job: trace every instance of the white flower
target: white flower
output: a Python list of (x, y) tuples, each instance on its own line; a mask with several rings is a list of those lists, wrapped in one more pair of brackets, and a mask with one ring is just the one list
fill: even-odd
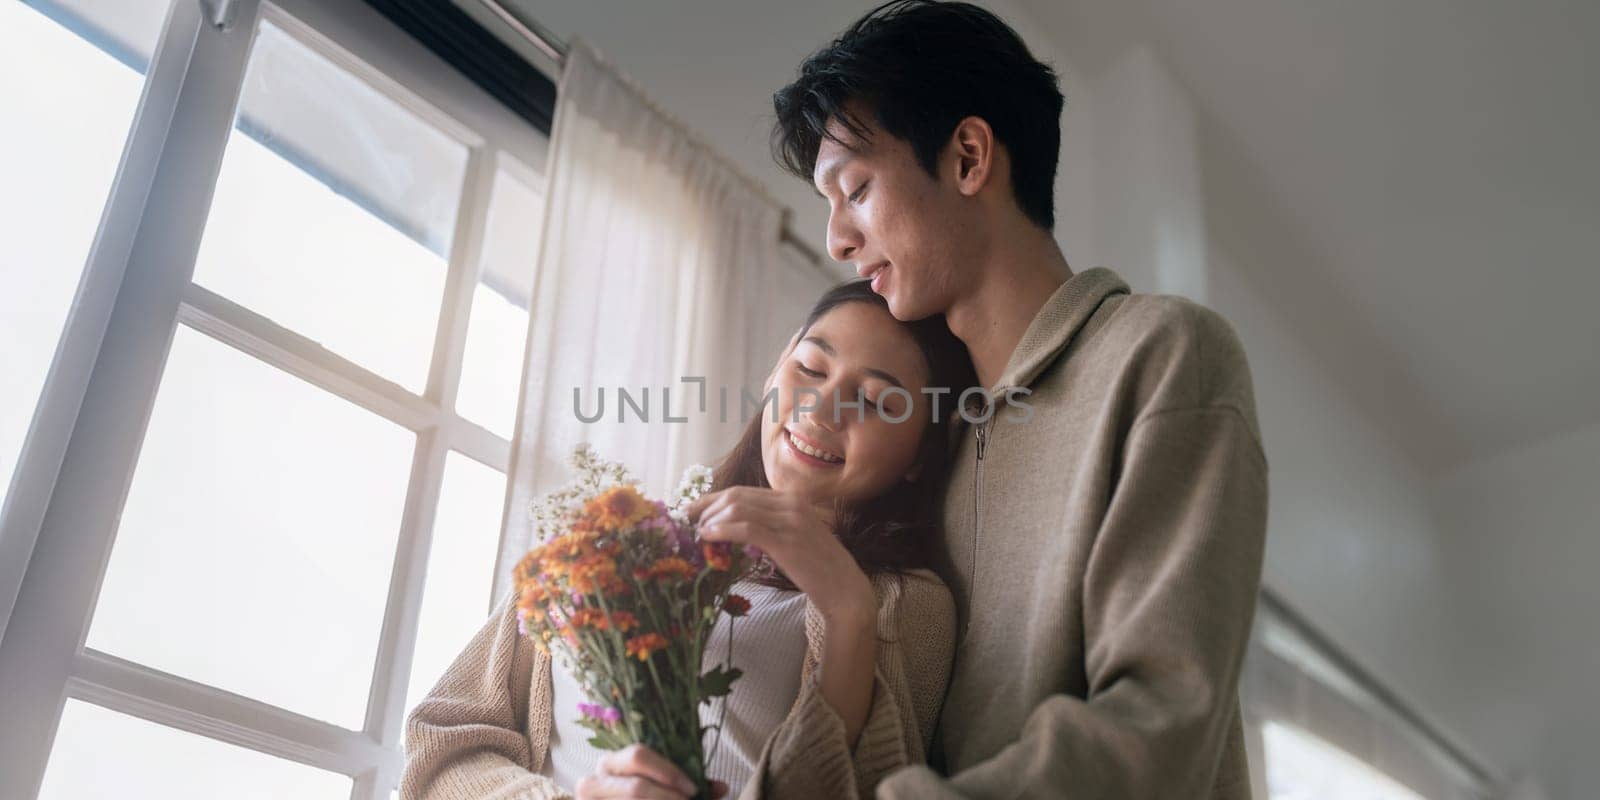
[(533, 527), (538, 540), (543, 541), (567, 532), (582, 516), (584, 504), (590, 499), (616, 485), (635, 485), (632, 476), (622, 464), (605, 460), (599, 457), (588, 443), (581, 443), (575, 447), (568, 460), (574, 471), (574, 477), (565, 485), (531, 502), (530, 507)]
[(696, 463), (686, 469), (672, 497), (668, 514), (680, 523), (688, 522), (684, 510), (688, 505), (709, 491), (712, 485), (714, 474), (711, 467)]

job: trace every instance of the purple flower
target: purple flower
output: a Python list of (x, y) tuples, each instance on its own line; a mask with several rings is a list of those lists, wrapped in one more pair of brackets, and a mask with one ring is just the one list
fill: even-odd
[(580, 702), (577, 709), (586, 717), (609, 724), (614, 724), (620, 720), (620, 713), (616, 708), (592, 703)]
[(704, 566), (704, 557), (697, 542), (692, 526), (674, 524), (671, 535), (674, 554), (685, 559), (698, 569)]

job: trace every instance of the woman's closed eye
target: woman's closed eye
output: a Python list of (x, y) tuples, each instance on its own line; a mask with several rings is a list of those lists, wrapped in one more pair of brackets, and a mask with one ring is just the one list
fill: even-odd
[(794, 362), (796, 368), (801, 374), (811, 378), (821, 378), (825, 376), (822, 372), (808, 368), (804, 363), (797, 360)]
[(870, 181), (865, 181), (848, 196), (848, 201), (857, 203), (870, 184)]

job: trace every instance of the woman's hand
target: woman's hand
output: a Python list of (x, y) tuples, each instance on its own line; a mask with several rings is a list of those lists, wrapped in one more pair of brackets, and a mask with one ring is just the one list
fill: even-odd
[(870, 581), (834, 533), (831, 507), (810, 502), (798, 495), (764, 488), (736, 486), (699, 497), (685, 511), (697, 523), (700, 539), (756, 546), (767, 554), (798, 589), (806, 593), (826, 619), (872, 622), (876, 615), (876, 601)]
[[(634, 744), (621, 750), (608, 753), (597, 764), (595, 773), (580, 780), (576, 788), (576, 797), (580, 800), (687, 800), (695, 795), (696, 787), (684, 773), (664, 757), (644, 745)], [(727, 787), (719, 781), (712, 781), (712, 799), (726, 795)]]

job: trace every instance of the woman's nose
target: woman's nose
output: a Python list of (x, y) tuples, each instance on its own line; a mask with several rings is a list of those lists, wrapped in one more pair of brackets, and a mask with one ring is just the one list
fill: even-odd
[(808, 412), (812, 423), (818, 427), (833, 432), (837, 432), (842, 428), (844, 420), (838, 405), (840, 389), (836, 386), (830, 385), (822, 388), (820, 397), (812, 410)]

